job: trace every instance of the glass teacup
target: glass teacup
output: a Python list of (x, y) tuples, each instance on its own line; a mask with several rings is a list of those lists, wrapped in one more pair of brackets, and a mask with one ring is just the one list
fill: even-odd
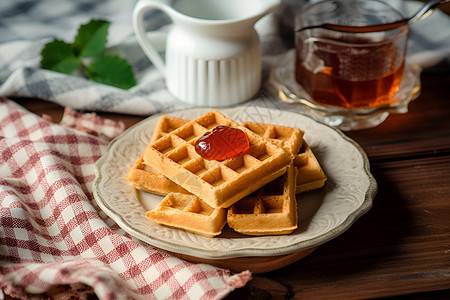
[[(296, 37), (295, 79), (305, 90), (313, 101), (321, 105), (352, 109), (378, 107), (391, 104), (399, 100), (395, 95), (398, 91), (404, 73), (405, 59), (409, 30), (409, 26), (404, 26), (396, 29), (374, 32), (363, 33), (338, 31), (321, 28), (315, 28), (297, 31)], [(348, 26), (364, 26), (387, 23), (397, 21), (404, 18), (399, 12), (389, 5), (381, 1), (375, 0), (356, 0), (352, 1), (340, 0), (327, 0), (312, 4), (300, 12), (296, 19), (296, 29), (327, 23)]]

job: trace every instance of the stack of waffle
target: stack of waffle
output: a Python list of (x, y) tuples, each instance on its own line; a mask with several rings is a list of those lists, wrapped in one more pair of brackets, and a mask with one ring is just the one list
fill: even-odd
[[(166, 196), (156, 208), (145, 214), (149, 219), (163, 225), (178, 228), (210, 237), (219, 235), (226, 223), (237, 232), (250, 235), (269, 235), (288, 234), (297, 228), (297, 205), (296, 194), (322, 187), (326, 181), (326, 177), (313, 153), (303, 138), (303, 131), (297, 128), (277, 125), (249, 122), (238, 124), (217, 111), (212, 111), (194, 120), (189, 121), (167, 116), (161, 116), (155, 129), (151, 140), (144, 152), (129, 169), (125, 178), (139, 190)], [(221, 161), (203, 159), (195, 150), (196, 141), (219, 124), (240, 129), (245, 133), (251, 146), (245, 154)]]

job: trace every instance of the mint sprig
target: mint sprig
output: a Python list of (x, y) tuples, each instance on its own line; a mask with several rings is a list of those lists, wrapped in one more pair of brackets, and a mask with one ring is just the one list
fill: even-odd
[(129, 88), (137, 84), (131, 67), (126, 60), (117, 56), (104, 55), (110, 21), (102, 20), (91, 20), (89, 23), (81, 25), (73, 43), (68, 43), (64, 41), (56, 39), (46, 44), (41, 52), (41, 67), (45, 69), (67, 74), (71, 74), (76, 70), (81, 68), (89, 79), (101, 83), (125, 89)]

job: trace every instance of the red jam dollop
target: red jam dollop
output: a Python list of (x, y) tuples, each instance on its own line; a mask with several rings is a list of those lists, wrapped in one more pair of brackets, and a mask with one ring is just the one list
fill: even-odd
[(208, 132), (198, 139), (195, 145), (195, 149), (198, 154), (205, 159), (221, 161), (231, 158), (233, 158), (246, 153), (249, 148), (249, 141), (245, 132), (239, 129), (222, 125), (220, 125), (215, 127), (212, 131)]

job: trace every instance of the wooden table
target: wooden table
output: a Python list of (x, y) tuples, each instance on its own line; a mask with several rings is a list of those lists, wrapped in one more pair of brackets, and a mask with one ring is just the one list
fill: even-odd
[[(450, 73), (440, 74), (425, 72), (422, 76), (422, 92), (419, 98), (410, 104), (410, 113), (389, 116), (387, 120), (376, 128), (350, 132), (346, 134), (360, 144), (370, 158), (371, 170), (378, 183), (379, 189), (372, 209), (362, 217), (345, 233), (321, 246), (310, 255), (282, 269), (257, 275), (249, 284), (229, 295), (228, 299), (267, 299), (271, 298), (316, 299), (341, 299), (391, 297), (408, 295), (408, 299), (433, 299), (450, 298)], [(36, 114), (50, 114), (57, 122), (62, 117), (63, 108), (50, 102), (28, 99), (14, 100)], [(115, 114), (99, 113), (103, 117), (123, 121), (128, 127), (140, 121), (142, 117)]]
[[(322, 245), (310, 255), (282, 269), (254, 276), (246, 286), (231, 293), (226, 299), (345, 299), (378, 298), (413, 299), (450, 299), (450, 69), (445, 74), (422, 72), (422, 91), (420, 97), (410, 104), (408, 114), (389, 116), (387, 120), (376, 128), (345, 133), (360, 144), (369, 157), (372, 172), (378, 184), (378, 192), (371, 210), (363, 216), (347, 231), (338, 237)], [(36, 114), (49, 114), (56, 122), (62, 118), (63, 108), (53, 103), (34, 99), (16, 99), (18, 103)], [(97, 113), (103, 117), (123, 121), (128, 127), (144, 119), (135, 116), (103, 113)], [(439, 6), (445, 13), (450, 14), (450, 3)]]

